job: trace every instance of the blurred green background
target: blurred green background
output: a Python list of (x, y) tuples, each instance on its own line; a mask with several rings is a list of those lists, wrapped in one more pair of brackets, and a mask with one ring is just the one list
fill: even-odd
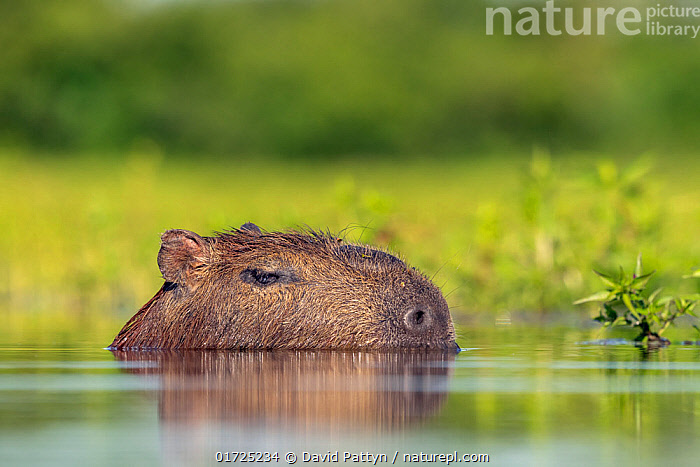
[[(155, 259), (162, 230), (182, 227), (205, 234), (253, 221), (270, 231), (304, 225), (338, 232), (349, 227), (347, 237), (398, 251), (442, 286), (458, 323), (586, 319), (592, 309), (572, 306), (572, 301), (600, 287), (591, 269), (613, 270), (620, 264), (632, 267), (637, 252), (643, 253), (649, 268), (660, 270), (656, 281), (675, 290), (698, 289), (697, 283), (677, 279), (699, 265), (700, 137), (700, 50), (697, 39), (622, 35), (611, 29), (605, 36), (510, 36), (485, 34), (485, 8), (529, 4), (541, 8), (545, 2), (434, 0), (225, 1), (0, 0), (0, 257), (0, 311), (9, 323), (5, 331), (20, 340), (61, 339), (43, 329), (72, 329), (79, 318), (104, 342), (156, 291), (161, 282)], [(571, 0), (558, 6), (630, 6)]]

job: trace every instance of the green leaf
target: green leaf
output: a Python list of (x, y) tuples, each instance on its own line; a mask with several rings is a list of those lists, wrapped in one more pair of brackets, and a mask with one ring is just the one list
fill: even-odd
[(608, 286), (613, 288), (617, 287), (618, 283), (617, 283), (609, 276), (605, 274), (598, 271), (594, 270), (594, 273), (598, 275), (600, 277), (604, 284)]
[(622, 300), (625, 305), (633, 314), (637, 312), (633, 305), (630, 298), (629, 294), (626, 293), (622, 295)]
[(656, 298), (658, 295), (663, 289), (663, 287), (656, 289), (655, 291), (650, 294), (648, 299), (649, 303), (653, 303)]
[(685, 311), (686, 305), (686, 301), (679, 297), (674, 297), (674, 302), (677, 310), (682, 313)]
[(682, 314), (689, 314), (693, 316), (694, 316), (692, 311), (695, 307), (697, 304), (697, 302), (684, 300), (682, 302), (683, 305)]
[(672, 296), (664, 296), (660, 298), (659, 298), (657, 302), (657, 303), (661, 305), (665, 305), (668, 304), (674, 300), (674, 297)]
[(615, 326), (626, 325), (627, 323), (626, 318), (624, 317), (618, 317), (618, 318), (614, 320), (611, 324), (611, 326)]
[(650, 273), (636, 277), (631, 283), (630, 286), (633, 288), (643, 289), (647, 284), (649, 281), (651, 277), (655, 272), (655, 271), (650, 272)]
[(642, 275), (642, 253), (640, 252), (637, 257), (635, 270), (634, 272), (634, 276), (638, 278)]
[(595, 301), (606, 301), (610, 295), (610, 292), (606, 291), (602, 291), (600, 292), (599, 292), (584, 298), (578, 300), (573, 303), (575, 305)]

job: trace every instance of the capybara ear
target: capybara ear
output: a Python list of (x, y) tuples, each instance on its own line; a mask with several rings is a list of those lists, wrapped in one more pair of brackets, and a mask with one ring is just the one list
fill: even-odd
[(245, 222), (239, 229), (240, 231), (244, 231), (248, 233), (259, 235), (263, 234), (262, 233), (260, 228), (256, 225), (250, 222)]
[(161, 246), (158, 255), (158, 264), (163, 277), (166, 281), (184, 285), (189, 283), (193, 278), (192, 272), (208, 262), (210, 258), (210, 246), (206, 240), (194, 232), (178, 229), (165, 231), (161, 236)]

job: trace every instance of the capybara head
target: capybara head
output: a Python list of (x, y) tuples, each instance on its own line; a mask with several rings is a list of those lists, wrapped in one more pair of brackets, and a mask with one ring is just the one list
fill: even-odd
[(386, 349), (398, 348), (457, 349), (454, 330), (447, 304), (440, 291), (425, 276), (396, 257), (363, 245), (348, 244), (329, 234), (314, 232), (263, 232), (254, 224), (245, 224), (240, 229), (205, 238), (187, 230), (168, 230), (162, 235), (158, 261), (165, 283), (159, 292), (130, 319), (115, 338), (110, 348), (273, 349)]

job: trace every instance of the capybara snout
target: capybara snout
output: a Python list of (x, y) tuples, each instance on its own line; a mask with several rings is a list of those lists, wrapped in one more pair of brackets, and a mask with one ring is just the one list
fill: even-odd
[(249, 222), (236, 230), (205, 238), (186, 230), (168, 230), (162, 235), (158, 263), (165, 282), (160, 291), (129, 320), (113, 341), (111, 348), (314, 349), (388, 349), (405, 348), (456, 349), (454, 329), (447, 304), (440, 291), (422, 274), (391, 254), (362, 245), (348, 244), (327, 233), (309, 232), (264, 232)]

